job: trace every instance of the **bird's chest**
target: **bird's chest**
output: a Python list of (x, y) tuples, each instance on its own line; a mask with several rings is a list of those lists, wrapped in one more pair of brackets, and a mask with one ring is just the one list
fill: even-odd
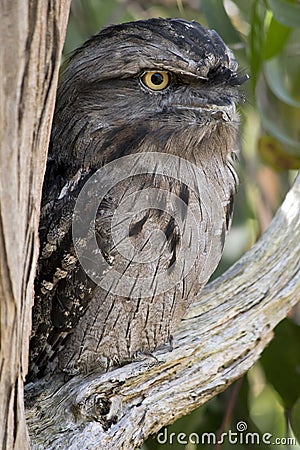
[[(151, 351), (166, 343), (193, 300), (208, 280), (221, 258), (224, 236), (228, 225), (226, 221), (226, 208), (230, 201), (233, 183), (226, 166), (208, 170), (200, 170), (196, 177), (185, 177), (184, 181), (168, 176), (157, 176), (152, 174), (129, 177), (114, 185), (100, 203), (95, 220), (95, 232), (98, 249), (106, 261), (106, 269), (99, 274), (96, 287), (86, 313), (72, 334), (65, 348), (59, 357), (59, 365), (67, 371), (82, 370), (86, 366), (111, 364), (106, 361), (122, 361), (133, 358), (139, 351)], [(78, 354), (78, 343), (84, 341)], [(90, 251), (84, 262), (91, 259)], [(99, 269), (94, 263), (93, 272)], [(70, 359), (69, 354), (75, 355)]]
[(191, 180), (190, 186), (180, 181), (167, 177), (141, 176), (127, 179), (113, 188), (99, 208), (96, 222), (97, 242), (104, 256), (109, 263), (114, 274), (118, 276), (119, 292), (123, 295), (137, 297), (141, 295), (153, 296), (158, 292), (165, 292), (180, 284), (184, 278), (195, 284), (206, 282), (212, 267), (218, 263), (222, 251), (225, 228), (225, 205), (229, 202), (230, 186), (225, 179), (212, 176), (207, 172), (202, 172), (197, 181)]

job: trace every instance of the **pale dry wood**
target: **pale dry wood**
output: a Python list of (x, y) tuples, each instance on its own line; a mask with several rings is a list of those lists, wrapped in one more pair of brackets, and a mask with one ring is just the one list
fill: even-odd
[(28, 344), (31, 327), (31, 308), (33, 300), (33, 283), (38, 250), (37, 234), (39, 217), (39, 207), (45, 162), (55, 98), (58, 70), (67, 21), (70, 1), (58, 2), (51, 1), (1, 0), (0, 5), (1, 14), (0, 29), (0, 96), (1, 100), (0, 113), (0, 290), (0, 322), (1, 326), (0, 345), (0, 449), (25, 449), (29, 447), (24, 414), (23, 383), (27, 370)]
[(78, 377), (65, 382), (57, 378), (47, 385), (42, 382), (28, 386), (28, 405), (27, 414), (33, 449), (132, 449), (140, 446), (146, 437), (157, 432), (163, 426), (186, 414), (204, 403), (246, 372), (259, 358), (262, 351), (272, 338), (274, 328), (300, 299), (300, 174), (265, 234), (229, 271), (206, 288), (195, 302), (174, 337), (174, 348), (171, 352), (166, 349), (155, 353), (156, 361), (151, 357), (127, 365), (109, 373)]

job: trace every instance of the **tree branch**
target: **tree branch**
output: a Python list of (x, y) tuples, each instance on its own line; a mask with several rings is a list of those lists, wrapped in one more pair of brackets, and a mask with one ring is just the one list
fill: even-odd
[(148, 357), (142, 361), (129, 364), (108, 373), (74, 377), (66, 383), (59, 376), (48, 384), (43, 381), (27, 386), (27, 414), (33, 449), (81, 448), (130, 449), (140, 446), (147, 436), (156, 433), (159, 429), (203, 404), (245, 373), (259, 358), (260, 354), (272, 338), (274, 328), (300, 299), (300, 174), (263, 237), (232, 267), (222, 276), (208, 285), (195, 301), (174, 337), (174, 350), (164, 349), (155, 353), (155, 358)]

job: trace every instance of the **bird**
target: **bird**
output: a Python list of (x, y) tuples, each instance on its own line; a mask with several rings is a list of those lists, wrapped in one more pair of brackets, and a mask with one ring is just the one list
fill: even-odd
[(168, 345), (172, 347), (173, 335), (193, 300), (208, 281), (221, 259), (225, 239), (232, 221), (233, 203), (238, 181), (233, 162), (237, 155), (239, 118), (236, 107), (243, 97), (240, 87), (248, 78), (238, 68), (234, 55), (217, 33), (196, 22), (175, 18), (152, 18), (108, 26), (90, 38), (72, 54), (62, 71), (57, 95), (42, 195), (39, 231), (40, 251), (35, 282), (35, 299), (32, 314), (29, 381), (58, 371), (68, 375), (109, 370)]

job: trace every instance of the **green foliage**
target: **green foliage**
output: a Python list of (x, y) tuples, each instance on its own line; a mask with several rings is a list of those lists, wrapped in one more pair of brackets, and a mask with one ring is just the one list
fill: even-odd
[(270, 21), (265, 39), (264, 46), (264, 50), (263, 59), (266, 60), (274, 57), (283, 51), (291, 32), (291, 28), (284, 25), (279, 22), (272, 16)]
[(290, 410), (300, 397), (300, 327), (289, 320), (285, 320), (277, 326), (275, 337), (263, 354), (261, 359), (261, 363), (268, 381), (280, 396), (285, 409)]
[(269, 7), (277, 21), (289, 27), (295, 27), (295, 28), (299, 27), (300, 21), (300, 3), (296, 0), (268, 0)]
[(299, 443), (300, 441), (300, 396), (294, 405), (291, 412), (291, 426), (293, 430), (294, 434), (298, 441)]
[(278, 140), (271, 136), (267, 135), (262, 135), (258, 141), (258, 151), (261, 158), (263, 162), (267, 164), (277, 171), (282, 170), (295, 170), (300, 169), (300, 157), (292, 154), (288, 154), (282, 144)]
[(202, 0), (201, 5), (201, 9), (206, 19), (208, 27), (215, 29), (222, 37), (224, 41), (228, 44), (238, 44), (242, 42), (241, 36), (234, 27), (232, 23), (225, 10), (223, 0)]
[[(223, 259), (217, 273), (221, 273), (245, 252), (253, 243), (268, 224), (290, 185), (294, 174), (288, 170), (300, 168), (300, 0), (154, 0), (146, 2), (139, 0), (124, 1), (120, 0), (73, 0), (65, 48), (65, 56), (102, 27), (111, 23), (154, 17), (182, 17), (189, 20), (196, 20), (216, 30), (224, 40), (233, 50), (238, 60), (242, 71), (249, 73), (251, 81), (245, 85), (245, 103), (239, 107), (241, 118), (241, 138), (240, 173), (241, 183), (236, 201), (234, 223), (226, 245)], [(274, 440), (269, 443), (261, 441), (265, 433), (272, 433), (274, 439), (296, 436), (300, 443), (300, 327), (295, 323), (300, 322), (300, 309), (295, 311), (290, 320), (283, 321), (275, 331), (275, 339), (265, 351), (260, 361), (243, 379), (197, 410), (168, 427), (168, 433), (201, 434), (211, 432), (218, 436), (221, 431), (237, 431), (238, 424), (245, 422), (247, 429), (243, 435), (250, 431), (261, 438), (259, 446), (242, 442), (232, 445), (225, 439), (222, 444), (182, 444), (173, 439), (173, 443), (159, 444), (156, 438), (150, 438), (144, 446), (143, 450), (210, 449), (286, 448), (295, 449), (300, 447), (295, 445), (274, 445)]]
[(251, 29), (250, 27), (249, 42), (249, 47), (248, 51), (253, 89), (255, 89), (261, 69), (263, 58), (263, 52), (265, 37), (265, 25), (264, 27), (266, 11), (259, 0), (254, 0), (252, 6), (250, 21)]

